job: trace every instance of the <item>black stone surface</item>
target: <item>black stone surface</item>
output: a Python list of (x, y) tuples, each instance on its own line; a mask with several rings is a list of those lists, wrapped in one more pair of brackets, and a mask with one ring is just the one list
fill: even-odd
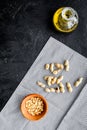
[[(87, 1), (85, 0), (55, 0), (57, 1), (51, 0), (0, 0), (0, 110), (3, 110), (2, 109), (24, 76), (36, 58), (43, 47), (50, 36), (52, 36), (65, 44), (78, 52), (86, 57), (87, 57)], [(79, 25), (77, 29), (73, 32), (68, 34), (61, 33), (56, 31), (55, 30), (52, 24), (52, 17), (54, 13), (58, 8), (59, 8), (65, 6), (69, 6), (74, 8), (78, 12), (79, 16)]]

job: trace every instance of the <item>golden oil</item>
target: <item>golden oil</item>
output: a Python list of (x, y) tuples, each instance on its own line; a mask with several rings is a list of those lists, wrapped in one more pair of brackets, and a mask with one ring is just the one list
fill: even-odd
[(78, 24), (78, 14), (77, 13), (73, 8), (69, 7), (63, 7), (59, 9), (55, 12), (55, 13), (53, 17), (53, 23), (56, 29), (62, 32), (70, 32), (76, 29), (76, 28)]

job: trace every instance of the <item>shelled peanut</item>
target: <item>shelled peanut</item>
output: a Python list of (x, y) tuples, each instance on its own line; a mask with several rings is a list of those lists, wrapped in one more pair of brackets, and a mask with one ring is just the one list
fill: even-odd
[(44, 109), (43, 110), (44, 105), (43, 101), (39, 98), (37, 97), (33, 97), (27, 101), (26, 102), (25, 106), (27, 109), (27, 110), (29, 113), (30, 114), (33, 116), (38, 115), (42, 113)]

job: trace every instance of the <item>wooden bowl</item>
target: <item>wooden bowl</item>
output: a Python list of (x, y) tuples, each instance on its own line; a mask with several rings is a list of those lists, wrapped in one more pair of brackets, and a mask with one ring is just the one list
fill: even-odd
[[(42, 96), (38, 94), (31, 94), (27, 95), (22, 101), (21, 106), (21, 111), (24, 117), (28, 119), (29, 120), (35, 121), (40, 119), (44, 117), (46, 114), (48, 109), (48, 105), (46, 99)], [(29, 113), (26, 108), (25, 105), (26, 101), (30, 99), (31, 98), (33, 97), (36, 97), (41, 98), (42, 102), (43, 100), (44, 106), (44, 110), (41, 114), (33, 116), (30, 114)]]

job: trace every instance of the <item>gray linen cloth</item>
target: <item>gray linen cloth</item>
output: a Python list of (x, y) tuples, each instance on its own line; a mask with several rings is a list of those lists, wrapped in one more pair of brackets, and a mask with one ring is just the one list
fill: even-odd
[(85, 86), (78, 97), (73, 105), (66, 115), (63, 120), (59, 126), (57, 130), (87, 130), (87, 83)]
[[(86, 83), (87, 75), (87, 59), (65, 45), (51, 37), (50, 37), (46, 44), (37, 58), (19, 85), (13, 94), (8, 102), (3, 109), (0, 114), (0, 130), (56, 130), (60, 124), (66, 114), (73, 105), (74, 100), (75, 101), (79, 94), (82, 89)], [(68, 80), (72, 85), (73, 87), (73, 93), (68, 93), (66, 89), (65, 87), (66, 92), (64, 94), (48, 93), (44, 92), (44, 90), (36, 85), (36, 81), (40, 80), (40, 81), (44, 82), (43, 77), (45, 75), (52, 74), (48, 71), (44, 70), (44, 64), (54, 62), (63, 63), (65, 59), (68, 59), (70, 63), (70, 71), (68, 72), (64, 71), (64, 70), (57, 75), (63, 75), (64, 77), (63, 83), (65, 84)], [(20, 110), (20, 104), (22, 100), (27, 94), (31, 94), (32, 93), (38, 93), (42, 95), (47, 99), (48, 105), (48, 112), (44, 118), (38, 121), (30, 121), (24, 118), (21, 113)], [(74, 81), (80, 76), (84, 77), (84, 79), (82, 83), (79, 87), (75, 88), (73, 85)], [(73, 130), (73, 129), (74, 128), (70, 129)]]

